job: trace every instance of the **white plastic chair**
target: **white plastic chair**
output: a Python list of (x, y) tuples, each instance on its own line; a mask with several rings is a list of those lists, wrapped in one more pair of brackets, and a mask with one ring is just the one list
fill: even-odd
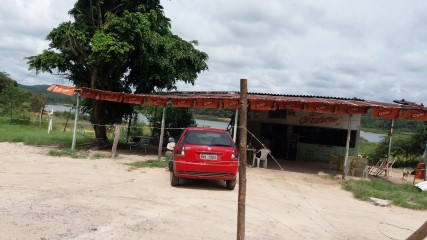
[[(255, 159), (257, 163), (257, 167), (259, 167), (260, 163), (260, 161), (264, 161), (263, 163), (263, 167), (266, 168), (267, 168), (268, 155), (269, 155), (271, 151), (268, 149), (261, 149), (257, 152), (261, 152), (260, 157), (255, 157)], [(254, 162), (253, 165), (255, 162), (254, 160)]]

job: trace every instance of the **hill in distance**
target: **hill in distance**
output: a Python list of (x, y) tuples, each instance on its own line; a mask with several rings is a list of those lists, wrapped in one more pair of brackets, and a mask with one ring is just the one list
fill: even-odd
[(47, 91), (47, 88), (51, 85), (24, 85), (18, 84), (18, 86), (22, 89), (35, 93), (40, 93), (46, 96), (47, 96), (47, 104), (72, 105), (73, 103), (74, 105), (76, 100), (75, 97), (51, 92)]

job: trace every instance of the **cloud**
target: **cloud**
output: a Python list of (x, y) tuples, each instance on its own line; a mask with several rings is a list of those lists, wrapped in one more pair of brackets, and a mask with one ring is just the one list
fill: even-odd
[[(427, 2), (419, 0), (413, 1), (364, 0), (350, 1), (269, 0), (264, 2), (255, 0), (215, 1), (174, 0), (162, 2), (166, 16), (171, 19), (172, 31), (186, 40), (198, 39), (199, 44), (198, 48), (209, 55), (209, 70), (200, 74), (194, 86), (178, 83), (178, 90), (189, 91), (239, 91), (240, 78), (247, 78), (249, 92), (346, 97), (356, 97), (371, 100), (390, 102), (395, 99), (404, 99), (426, 104), (425, 90), (427, 85), (425, 82), (427, 57), (427, 28), (424, 23), (427, 19)], [(61, 22), (71, 20), (67, 13), (72, 7), (75, 1), (69, 0), (58, 1), (48, 0), (25, 1), (21, 0), (5, 0), (0, 11), (0, 69), (7, 72), (22, 84), (58, 83), (68, 84), (67, 80), (46, 74), (36, 75), (28, 70), (24, 58), (39, 53), (48, 46), (45, 36)]]

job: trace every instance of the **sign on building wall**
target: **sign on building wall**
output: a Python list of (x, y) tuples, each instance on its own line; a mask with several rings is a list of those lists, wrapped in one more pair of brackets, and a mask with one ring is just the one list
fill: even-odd
[[(289, 125), (307, 126), (314, 127), (320, 127), (342, 129), (348, 129), (348, 124), (349, 116), (347, 115), (324, 114), (320, 113), (313, 113), (301, 111), (288, 110), (284, 110), (287, 114), (271, 114), (274, 112), (264, 111), (251, 111), (248, 115), (248, 121), (252, 121), (273, 123)], [(351, 129), (355, 130), (359, 130), (360, 126), (361, 114), (355, 114), (352, 117)]]

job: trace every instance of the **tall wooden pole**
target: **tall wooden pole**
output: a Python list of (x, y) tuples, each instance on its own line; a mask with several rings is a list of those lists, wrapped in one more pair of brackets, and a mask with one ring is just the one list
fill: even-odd
[(350, 168), (350, 163), (348, 158), (349, 152), (351, 133), (351, 128), (352, 114), (349, 115), (348, 124), (347, 137), (346, 142), (346, 146), (344, 160), (343, 178), (344, 179), (348, 176)]
[(427, 142), (426, 140), (425, 146), (424, 161), (425, 165), (424, 174), (424, 181), (427, 181), (427, 169), (426, 171), (427, 167)]
[(422, 226), (407, 238), (407, 240), (422, 240), (426, 238), (427, 238), (427, 220)]
[(388, 148), (387, 159), (389, 162), (390, 158), (391, 151), (392, 141), (393, 132), (394, 124), (394, 119), (392, 119), (391, 122), (391, 127), (389, 133), (389, 143)]
[(237, 240), (241, 240), (245, 239), (245, 215), (246, 193), (246, 173), (247, 155), (247, 151), (246, 147), (247, 143), (247, 133), (246, 129), (247, 125), (247, 79), (240, 79), (240, 100), (239, 123), (239, 182), (238, 205), (237, 233)]

